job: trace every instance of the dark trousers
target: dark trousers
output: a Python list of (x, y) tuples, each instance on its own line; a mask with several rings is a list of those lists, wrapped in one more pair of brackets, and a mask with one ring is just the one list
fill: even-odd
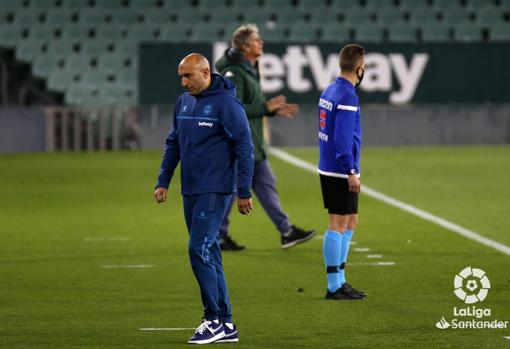
[[(252, 188), (265, 211), (277, 229), (281, 234), (287, 233), (291, 228), (291, 224), (288, 216), (282, 209), (276, 188), (275, 177), (273, 173), (268, 160), (267, 159), (255, 162), (253, 179), (252, 182)], [(226, 213), (220, 227), (220, 235), (223, 236), (228, 235), (229, 219), (229, 215), (233, 205), (235, 198), (233, 197), (229, 205)]]
[(206, 193), (195, 196), (183, 196), (185, 220), (189, 234), (189, 255), (191, 266), (200, 288), (202, 301), (204, 308), (204, 318), (210, 320), (219, 319), (224, 322), (231, 322), (231, 309), (227, 287), (222, 264), (222, 258), (219, 243), (219, 226), (228, 206), (231, 201), (232, 195), (228, 195), (213, 193)]

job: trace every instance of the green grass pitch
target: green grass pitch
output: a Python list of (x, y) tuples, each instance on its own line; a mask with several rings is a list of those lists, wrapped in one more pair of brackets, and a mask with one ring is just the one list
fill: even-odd
[[(161, 152), (134, 153), (0, 155), (0, 348), (185, 348), (193, 330), (145, 332), (139, 328), (193, 328), (199, 324), (202, 312), (198, 289), (189, 265), (178, 177), (173, 182), (167, 203), (157, 206), (152, 195)], [(453, 307), (465, 307), (453, 293), (453, 276), (467, 265), (487, 271), (492, 287), (485, 301), (475, 306), (492, 309), (491, 319), (510, 321), (510, 256), (501, 253), (363, 195), (360, 202), (360, 224), (355, 234), (356, 248), (370, 248), (369, 253), (351, 250), (347, 275), (349, 282), (369, 293), (367, 300), (354, 302), (323, 301), (326, 285), (320, 238), (283, 252), (280, 248), (278, 235), (258, 203), (250, 217), (233, 214), (232, 231), (234, 238), (248, 247), (245, 252), (223, 254), (234, 314), (240, 333), (240, 343), (215, 345), (249, 348), (510, 348), (510, 329), (439, 330), (435, 326), (442, 316), (452, 318)], [(510, 246), (510, 147), (367, 148), (363, 152), (362, 183)], [(272, 157), (282, 202), (295, 224), (316, 229), (321, 236), (327, 225), (327, 215), (323, 208), (317, 176)], [(292, 154), (315, 163), (317, 156), (316, 149), (288, 149)], [(120, 269), (104, 267), (116, 265), (152, 265), (152, 268)], [(395, 266), (364, 265), (377, 261), (393, 261)], [(368, 253), (383, 255), (380, 259), (367, 258)]]

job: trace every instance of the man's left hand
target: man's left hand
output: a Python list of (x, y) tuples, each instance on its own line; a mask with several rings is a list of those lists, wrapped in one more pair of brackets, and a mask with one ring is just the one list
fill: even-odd
[(299, 106), (296, 104), (285, 103), (284, 105), (276, 110), (276, 114), (279, 115), (290, 118), (293, 118), (299, 111)]

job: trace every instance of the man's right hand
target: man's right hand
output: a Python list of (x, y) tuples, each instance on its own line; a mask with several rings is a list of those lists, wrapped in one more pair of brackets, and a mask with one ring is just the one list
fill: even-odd
[(251, 198), (245, 199), (238, 198), (237, 200), (238, 208), (239, 212), (244, 215), (247, 215), (253, 208), (252, 200)]
[(161, 203), (167, 200), (167, 194), (168, 190), (160, 187), (155, 190), (154, 194), (155, 200), (156, 198), (157, 203)]
[(283, 107), (286, 103), (286, 97), (283, 95), (279, 95), (277, 96), (272, 98), (267, 101), (266, 104), (268, 111), (271, 113), (275, 112), (279, 109)]
[(348, 177), (349, 191), (357, 194), (359, 193), (361, 188), (361, 184), (359, 178), (355, 175), (348, 175)]

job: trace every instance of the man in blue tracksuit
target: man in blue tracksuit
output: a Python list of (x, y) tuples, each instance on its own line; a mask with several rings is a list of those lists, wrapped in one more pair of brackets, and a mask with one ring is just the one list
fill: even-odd
[(178, 70), (183, 87), (188, 91), (180, 96), (175, 106), (173, 127), (166, 140), (163, 158), (154, 196), (159, 204), (167, 199), (167, 190), (178, 162), (181, 161), (181, 190), (183, 198), (185, 220), (189, 234), (189, 255), (192, 268), (199, 285), (204, 309), (203, 321), (187, 343), (204, 344), (215, 342), (238, 342), (237, 328), (233, 324), (228, 292), (223, 270), (219, 242), (219, 227), (234, 192), (238, 194), (238, 210), (243, 214), (248, 214), (252, 208), (250, 188), (253, 174), (253, 147), (248, 122), (243, 106), (236, 97), (233, 83), (219, 75), (210, 73), (209, 61), (201, 55), (194, 53), (187, 56), (181, 61)]
[(334, 300), (361, 299), (366, 297), (365, 292), (354, 289), (345, 279), (345, 265), (347, 258), (351, 239), (358, 222), (358, 197), (360, 190), (360, 168), (361, 138), (360, 109), (358, 98), (354, 88), (362, 82), (364, 71), (364, 50), (362, 46), (354, 44), (350, 44), (343, 47), (340, 52), (340, 76), (331, 83), (323, 92), (319, 101), (318, 133), (320, 153), (320, 157), (318, 169), (324, 205), (329, 214), (329, 226), (324, 236), (323, 251), (328, 283), (328, 288), (325, 298)]

